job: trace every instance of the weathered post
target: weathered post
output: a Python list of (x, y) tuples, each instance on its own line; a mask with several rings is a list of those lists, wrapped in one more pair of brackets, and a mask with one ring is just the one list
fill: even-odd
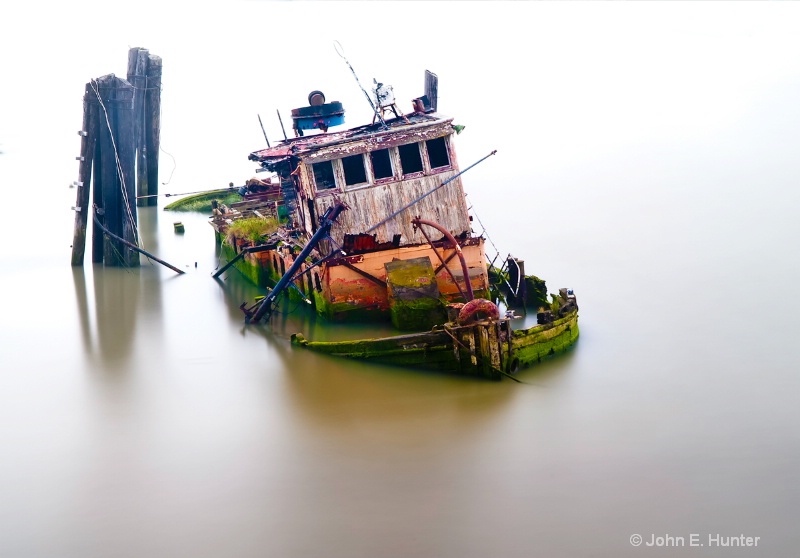
[[(99, 166), (100, 190), (95, 192), (95, 199), (101, 199), (97, 206), (103, 210), (99, 213), (101, 224), (112, 233), (132, 243), (136, 243), (136, 223), (134, 177), (134, 135), (132, 129), (133, 101), (133, 86), (109, 73), (95, 81), (101, 101), (99, 111), (100, 119), (98, 141), (99, 152), (98, 159)], [(139, 254), (130, 251), (119, 242), (107, 236), (103, 242), (102, 261), (107, 265), (118, 265), (139, 266)], [(103, 234), (95, 228), (95, 235)], [(96, 262), (99, 254), (94, 254)]]
[(84, 261), (88, 216), (91, 211), (90, 200), (90, 182), (92, 175), (92, 161), (94, 157), (97, 132), (98, 102), (90, 83), (87, 82), (83, 102), (84, 111), (82, 129), (78, 132), (81, 136), (81, 144), (79, 174), (77, 185), (73, 246), (71, 262), (73, 266), (82, 266)]
[(147, 200), (147, 205), (157, 205), (158, 195), (158, 167), (160, 144), (160, 119), (161, 107), (160, 102), (162, 67), (162, 58), (149, 53), (146, 74), (146, 89), (144, 115), (145, 130), (144, 137), (144, 147), (147, 157), (147, 193), (150, 197), (142, 199)]
[[(99, 95), (99, 112), (98, 157), (95, 165), (99, 180), (99, 188), (95, 190), (95, 200), (100, 223), (117, 235), (121, 235), (120, 218), (119, 208), (120, 204), (118, 176), (118, 169), (115, 154), (116, 150), (112, 130), (115, 123), (115, 113), (111, 102), (113, 86), (116, 78), (112, 73), (95, 80), (96, 91)], [(104, 263), (109, 264), (116, 261), (119, 266), (122, 262), (115, 256), (115, 250), (121, 255), (122, 246), (117, 243), (116, 247), (111, 239), (105, 239), (101, 231), (95, 226), (94, 230), (95, 246), (100, 248), (100, 253), (93, 254), (93, 258), (96, 263)]]
[[(84, 109), (80, 162), (73, 245), (72, 265), (82, 265), (86, 246), (86, 232), (90, 213), (95, 216), (97, 226), (93, 228), (92, 243), (92, 262), (110, 265), (136, 266), (140, 264), (138, 251), (150, 256), (138, 246), (137, 194), (145, 197), (147, 205), (156, 205), (160, 124), (161, 57), (150, 55), (148, 49), (134, 48), (128, 52), (128, 76), (133, 84), (112, 74), (91, 80), (86, 87), (84, 98)], [(90, 180), (93, 184), (90, 201)]]
[(509, 272), (509, 281), (511, 288), (516, 292), (511, 292), (509, 297), (508, 302), (518, 306), (524, 306), (526, 301), (526, 289), (524, 265), (524, 261), (510, 256), (507, 260), (507, 265)]
[[(115, 134), (120, 168), (120, 181), (122, 208), (122, 238), (127, 242), (138, 246), (138, 222), (136, 206), (135, 171), (136, 147), (133, 118), (134, 112), (134, 87), (126, 81), (118, 78), (116, 82), (117, 116), (117, 126)], [(124, 264), (129, 267), (140, 266), (140, 261), (138, 252), (126, 249), (122, 252)]]
[(147, 76), (148, 50), (136, 47), (129, 50), (128, 57), (127, 79), (134, 89), (133, 123), (135, 140), (136, 160), (136, 185), (137, 205), (147, 205), (147, 197), (149, 193), (147, 169), (148, 164), (145, 137), (145, 100), (147, 92)]

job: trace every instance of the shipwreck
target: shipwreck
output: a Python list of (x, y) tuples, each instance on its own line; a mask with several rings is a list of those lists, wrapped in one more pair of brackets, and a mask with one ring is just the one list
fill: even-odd
[[(569, 290), (534, 299), (541, 322), (529, 329), (513, 330), (513, 311), (502, 314), (492, 299), (502, 286), (517, 300), (522, 300), (525, 281), (519, 270), (497, 269), (487, 261), (483, 235), (474, 233), (462, 180), (463, 172), (457, 159), (454, 138), (461, 127), (437, 111), (437, 77), (426, 71), (425, 94), (411, 101), (411, 111), (404, 114), (395, 102), (392, 87), (376, 82), (370, 101), (374, 112), (373, 123), (331, 132), (344, 122), (345, 109), (340, 102), (326, 102), (324, 93), (314, 90), (308, 97), (308, 106), (292, 110), (294, 136), (248, 155), (268, 178), (251, 179), (240, 191), (243, 201), (216, 208), (210, 222), (228, 262), (215, 276), (233, 266), (269, 292), (264, 298), (242, 308), (249, 323), (268, 320), (282, 295), (300, 298), (329, 320), (388, 320), (404, 334), (388, 338), (339, 342), (317, 342), (293, 335), (293, 345), (335, 355), (470, 374), (496, 379), (570, 347), (578, 337), (576, 296)], [(271, 222), (271, 229), (247, 237), (230, 235), (235, 222)]]

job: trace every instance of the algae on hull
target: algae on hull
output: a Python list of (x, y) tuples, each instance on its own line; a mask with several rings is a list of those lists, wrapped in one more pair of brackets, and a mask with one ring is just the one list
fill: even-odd
[(210, 214), (212, 211), (212, 201), (217, 200), (221, 203), (227, 205), (240, 201), (241, 197), (238, 192), (230, 188), (226, 188), (187, 196), (170, 203), (164, 207), (164, 211), (193, 211)]
[(393, 365), (406, 366), (477, 376), (497, 380), (524, 367), (530, 366), (569, 349), (578, 339), (577, 309), (549, 324), (540, 324), (524, 330), (512, 331), (508, 319), (490, 320), (462, 326), (450, 323), (427, 332), (408, 334), (382, 338), (327, 342), (309, 341), (301, 334), (292, 335), (292, 345), (334, 356), (359, 359)]

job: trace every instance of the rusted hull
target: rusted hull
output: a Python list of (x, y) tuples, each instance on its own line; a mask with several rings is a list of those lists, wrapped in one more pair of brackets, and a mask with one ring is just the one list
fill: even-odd
[[(438, 252), (447, 263), (450, 273), (444, 268), (430, 245), (419, 245), (391, 249), (350, 256), (333, 261), (320, 272), (321, 293), (317, 293), (318, 311), (332, 319), (346, 319), (352, 312), (354, 316), (374, 313), (382, 317), (388, 316), (389, 308), (385, 264), (397, 259), (406, 260), (427, 257), (431, 260), (440, 294), (448, 302), (462, 301), (459, 285), (463, 291), (466, 282), (457, 258), (448, 259), (455, 250), (438, 248)], [(487, 294), (489, 286), (482, 239), (475, 239), (462, 246), (473, 291), (479, 296)]]
[(463, 326), (446, 324), (429, 332), (409, 334), (383, 338), (333, 342), (318, 342), (306, 340), (300, 333), (292, 336), (292, 345), (339, 357), (352, 358), (379, 363), (427, 369), (499, 380), (522, 368), (530, 366), (570, 348), (578, 338), (578, 315), (575, 311), (552, 323), (539, 325), (524, 330), (512, 331), (509, 320), (485, 321)]
[[(463, 301), (459, 288), (464, 291), (465, 281), (464, 274), (452, 248), (446, 248), (435, 242), (439, 258), (430, 245), (406, 246), (366, 252), (361, 254), (335, 259), (313, 268), (306, 264), (301, 267), (301, 275), (293, 282), (299, 291), (312, 302), (317, 312), (333, 320), (389, 319), (389, 302), (385, 264), (396, 259), (430, 258), (441, 296), (448, 302)], [(290, 248), (277, 248), (246, 255), (234, 266), (252, 281), (262, 287), (272, 286), (294, 262), (294, 256)], [(467, 265), (471, 285), (476, 297), (486, 296), (489, 288), (486, 260), (482, 238), (464, 240), (461, 246)], [(242, 246), (233, 247), (223, 244), (223, 251), (230, 261), (241, 250)], [(442, 264), (442, 259), (446, 264), (447, 270)]]

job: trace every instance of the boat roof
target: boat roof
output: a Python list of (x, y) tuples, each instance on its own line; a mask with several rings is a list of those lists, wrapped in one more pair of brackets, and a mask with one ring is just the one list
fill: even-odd
[(416, 112), (407, 115), (385, 120), (387, 129), (380, 123), (365, 125), (345, 130), (291, 138), (282, 141), (273, 147), (253, 152), (249, 155), (248, 160), (261, 162), (268, 166), (273, 166), (292, 157), (302, 159), (322, 149), (341, 144), (359, 141), (371, 140), (379, 145), (393, 136), (424, 128), (446, 125), (452, 122), (452, 118), (436, 113), (426, 113)]

